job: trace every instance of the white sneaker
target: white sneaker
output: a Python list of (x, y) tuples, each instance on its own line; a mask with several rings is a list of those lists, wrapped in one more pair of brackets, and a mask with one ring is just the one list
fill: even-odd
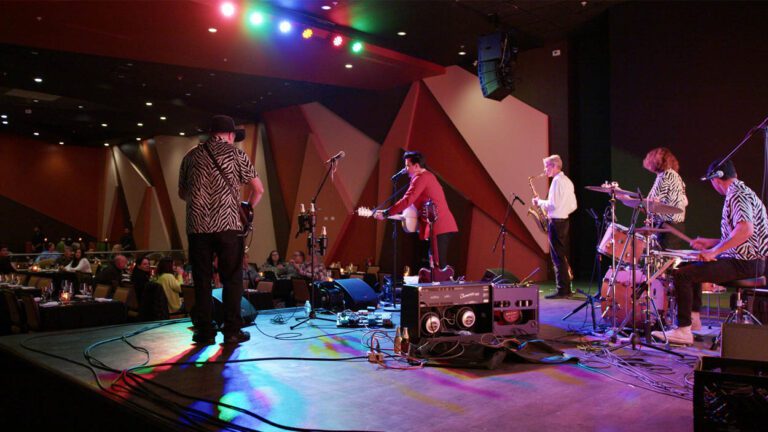
[(700, 312), (692, 312), (691, 319), (692, 320), (691, 329), (693, 331), (698, 331), (702, 329), (702, 324), (700, 314)]
[(657, 339), (663, 341), (667, 341), (672, 344), (683, 345), (693, 345), (693, 335), (691, 331), (691, 326), (687, 326), (671, 330), (665, 332), (657, 331), (652, 332), (652, 336)]

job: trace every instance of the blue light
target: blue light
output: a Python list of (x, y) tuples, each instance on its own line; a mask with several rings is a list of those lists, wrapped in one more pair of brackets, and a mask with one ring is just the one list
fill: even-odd
[(289, 21), (285, 20), (281, 20), (279, 24), (279, 28), (280, 32), (285, 34), (290, 32), (292, 29), (292, 25)]

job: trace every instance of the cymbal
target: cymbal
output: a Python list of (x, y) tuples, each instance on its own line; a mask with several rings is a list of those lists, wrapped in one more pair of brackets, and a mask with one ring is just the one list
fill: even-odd
[(636, 208), (641, 205), (645, 206), (647, 211), (658, 214), (676, 214), (683, 213), (683, 210), (673, 206), (667, 205), (655, 200), (641, 200), (637, 198), (620, 198), (620, 201), (625, 205), (631, 208)]
[(637, 193), (625, 190), (617, 186), (605, 185), (607, 186), (585, 186), (585, 189), (592, 191), (599, 192), (610, 193), (608, 194), (614, 193), (617, 195), (623, 195), (629, 198), (639, 198), (639, 195)]

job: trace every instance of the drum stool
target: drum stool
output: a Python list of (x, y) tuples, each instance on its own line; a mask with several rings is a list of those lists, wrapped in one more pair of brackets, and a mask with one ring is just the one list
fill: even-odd
[[(757, 278), (735, 280), (722, 283), (719, 285), (729, 288), (734, 288), (737, 290), (736, 295), (736, 301), (732, 311), (726, 319), (723, 325), (734, 322), (740, 323), (763, 325), (749, 310), (744, 309), (744, 302), (742, 298), (743, 289), (752, 290), (765, 287), (766, 283), (766, 279), (763, 275)], [(714, 340), (710, 349), (715, 350), (720, 346), (722, 335), (722, 326), (721, 331)]]

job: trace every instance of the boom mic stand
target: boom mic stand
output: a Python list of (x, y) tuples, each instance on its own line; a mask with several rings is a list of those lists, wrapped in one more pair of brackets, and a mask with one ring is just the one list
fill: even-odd
[(501, 255), (501, 274), (494, 278), (491, 282), (494, 283), (501, 283), (505, 281), (504, 277), (505, 273), (506, 240), (507, 234), (506, 224), (513, 208), (515, 201), (520, 201), (524, 206), (524, 202), (516, 194), (512, 193), (508, 202), (504, 218), (501, 224), (498, 236), (492, 249), (492, 253), (495, 253), (500, 239), (501, 239), (502, 250)]
[(318, 242), (322, 253), (327, 246), (327, 238), (324, 232), (321, 238), (316, 238), (316, 205), (317, 199), (329, 176), (336, 170), (337, 164), (339, 159), (330, 158), (328, 168), (315, 194), (312, 198), (310, 202), (309, 233), (308, 240), (308, 250), (310, 254), (311, 274), (311, 280), (308, 285), (310, 301), (310, 308), (309, 312), (305, 318), (296, 318), (299, 322), (289, 328), (292, 330), (313, 319), (336, 322), (334, 319), (322, 318), (316, 316), (317, 309), (315, 307), (317, 298), (316, 294), (317, 282), (316, 284), (315, 252)]
[[(577, 289), (578, 292), (586, 296), (586, 300), (580, 305), (562, 318), (563, 322), (580, 311), (582, 309), (588, 306), (590, 308), (593, 333), (597, 333), (597, 325), (595, 309), (595, 303), (599, 302), (601, 298), (601, 287), (602, 285), (600, 277), (602, 273), (601, 256), (600, 252), (596, 248), (595, 258), (593, 266), (593, 274), (591, 280), (594, 281), (596, 274), (598, 283), (595, 294), (593, 295), (580, 289)], [(599, 244), (601, 237), (601, 226), (602, 224), (599, 218), (592, 209), (588, 209), (589, 214), (593, 217), (595, 224), (597, 240), (595, 241)]]

